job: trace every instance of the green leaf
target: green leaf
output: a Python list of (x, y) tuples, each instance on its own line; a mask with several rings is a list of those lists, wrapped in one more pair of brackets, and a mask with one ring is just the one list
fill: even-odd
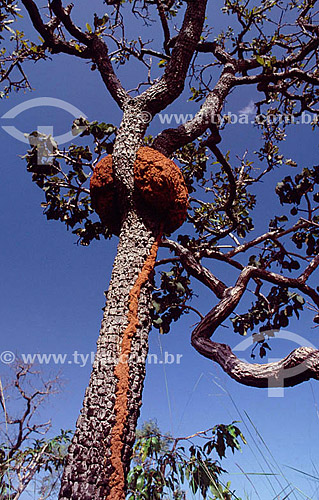
[(256, 55), (256, 61), (262, 66), (266, 65), (265, 64), (265, 59), (262, 57), (258, 55)]
[(167, 63), (167, 60), (163, 59), (162, 59), (158, 62), (158, 66), (161, 67), (165, 67)]
[(153, 323), (156, 325), (162, 325), (163, 321), (163, 320), (162, 318), (158, 318), (154, 320), (153, 319)]
[(144, 473), (142, 473), (138, 478), (136, 482), (136, 488), (138, 491), (142, 491), (144, 486)]

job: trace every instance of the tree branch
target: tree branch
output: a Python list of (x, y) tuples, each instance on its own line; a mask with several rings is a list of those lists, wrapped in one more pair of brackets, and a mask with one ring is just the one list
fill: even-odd
[(63, 7), (61, 0), (52, 0), (50, 3), (52, 10), (59, 20), (60, 19), (67, 30), (71, 35), (86, 46), (90, 46), (91, 42), (91, 37), (85, 33), (80, 30), (73, 22), (70, 17), (70, 11), (67, 12)]
[(199, 52), (204, 53), (212, 53), (218, 60), (220, 62), (224, 64), (228, 63), (235, 64), (236, 60), (231, 57), (216, 41), (212, 42), (207, 41), (203, 42), (200, 42), (197, 46), (196, 50)]
[(182, 27), (175, 41), (171, 57), (166, 66), (164, 74), (160, 80), (146, 90), (137, 98), (153, 116), (157, 113), (164, 109), (178, 97), (182, 92), (184, 88), (185, 80), (190, 63), (200, 38), (204, 23), (207, 0), (188, 0)]
[(218, 126), (219, 122), (219, 118), (226, 98), (235, 83), (235, 67), (231, 64), (226, 64), (224, 69), (220, 77), (213, 90), (209, 93), (200, 109), (192, 119), (176, 128), (170, 128), (163, 131), (155, 138), (152, 147), (158, 150), (167, 156), (169, 156), (177, 149), (191, 142), (202, 135), (211, 125)]
[(117, 103), (122, 110), (126, 102), (130, 99), (130, 95), (128, 93), (123, 87), (120, 81), (116, 75), (108, 55), (108, 48), (105, 42), (98, 36), (94, 35), (92, 39), (92, 43), (91, 47), (92, 53), (92, 61), (96, 64), (98, 69), (107, 88), (113, 98)]
[(125, 103), (130, 97), (115, 74), (108, 55), (108, 48), (105, 42), (101, 38), (94, 34), (89, 35), (81, 31), (71, 20), (68, 10), (64, 9), (60, 0), (52, 0), (51, 5), (52, 9), (55, 14), (61, 21), (69, 33), (76, 38), (79, 42), (84, 44), (84, 47), (77, 48), (75, 43), (71, 41), (66, 41), (56, 36), (53, 32), (53, 28), (50, 24), (44, 24), (37, 6), (33, 0), (21, 0), (27, 10), (33, 25), (43, 38), (47, 46), (51, 49), (52, 53), (64, 53), (74, 55), (81, 58), (90, 59), (96, 64), (104, 82), (108, 90), (116, 102), (123, 109)]
[(164, 36), (164, 41), (163, 45), (166, 55), (170, 55), (170, 51), (168, 47), (168, 46), (170, 39), (170, 33), (165, 11), (163, 4), (161, 0), (157, 0), (157, 8), (161, 22), (163, 30)]
[[(307, 220), (303, 220), (303, 222), (299, 222), (294, 225), (290, 228), (285, 230), (280, 229), (268, 232), (250, 241), (245, 243), (226, 253), (225, 256), (230, 258), (239, 253), (244, 252), (253, 247), (267, 240), (267, 239), (271, 240), (275, 240), (298, 230), (312, 225), (312, 221)], [(209, 250), (205, 251), (205, 256), (209, 258)]]
[(224, 172), (227, 176), (229, 183), (229, 192), (228, 197), (223, 208), (226, 214), (232, 223), (231, 227), (219, 235), (219, 239), (225, 236), (235, 229), (238, 224), (238, 222), (233, 212), (233, 204), (236, 198), (237, 191), (237, 187), (235, 178), (231, 167), (229, 163), (224, 156), (218, 147), (216, 143), (220, 141), (220, 137), (216, 126), (217, 138), (214, 132), (204, 143), (204, 145), (207, 145), (211, 150), (220, 164)]
[(33, 0), (21, 0), (26, 9), (30, 17), (32, 23), (34, 27), (38, 32), (44, 40), (46, 45), (50, 48), (52, 53), (60, 53), (60, 52), (76, 56), (82, 58), (87, 59), (91, 59), (91, 54), (90, 50), (86, 47), (82, 47), (78, 49), (73, 42), (68, 42), (56, 36), (53, 32), (54, 27), (51, 23), (45, 24), (43, 21), (39, 12), (38, 8)]
[(242, 361), (234, 354), (229, 346), (225, 344), (220, 344), (207, 339), (198, 339), (192, 342), (193, 346), (204, 356), (218, 363), (223, 370), (232, 378), (241, 384), (256, 388), (279, 387), (292, 387), (310, 379), (319, 379), (319, 350), (305, 347), (300, 347), (291, 352), (288, 356), (277, 362), (265, 364), (252, 364)]
[(180, 261), (188, 273), (197, 279), (202, 283), (206, 285), (209, 289), (213, 291), (217, 298), (222, 298), (224, 294), (227, 287), (222, 281), (217, 278), (206, 268), (199, 263), (191, 252), (184, 247), (178, 243), (172, 240), (166, 239), (162, 239), (161, 246), (166, 247), (173, 251), (177, 255), (180, 257)]
[[(235, 85), (243, 85), (259, 83), (275, 83), (289, 79), (296, 78), (301, 81), (315, 85), (319, 85), (319, 78), (311, 73), (304, 71), (298, 68), (292, 68), (292, 69), (280, 72), (267, 74), (263, 73), (256, 75), (237, 77), (236, 80)], [(277, 92), (281, 90), (276, 87)]]
[(233, 353), (228, 345), (213, 342), (209, 339), (223, 321), (234, 311), (244, 293), (251, 278), (258, 278), (279, 285), (298, 289), (312, 298), (319, 307), (319, 296), (312, 288), (305, 284), (305, 279), (319, 266), (319, 256), (316, 256), (303, 274), (298, 278), (287, 278), (283, 276), (250, 266), (245, 267), (240, 274), (235, 285), (225, 290), (223, 298), (205, 317), (197, 326), (192, 334), (192, 345), (202, 355), (218, 363), (227, 374), (242, 384), (256, 387), (293, 386), (311, 378), (319, 379), (319, 351), (303, 347), (297, 349), (281, 361), (264, 365), (254, 365), (240, 361)]

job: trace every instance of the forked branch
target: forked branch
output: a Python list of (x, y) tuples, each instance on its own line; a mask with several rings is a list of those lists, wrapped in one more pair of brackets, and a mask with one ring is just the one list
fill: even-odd
[(248, 282), (253, 278), (258, 278), (272, 283), (297, 289), (311, 297), (315, 304), (319, 307), (319, 295), (309, 286), (305, 283), (309, 276), (319, 266), (319, 256), (316, 256), (299, 278), (290, 278), (250, 266), (245, 267), (240, 274), (235, 285), (225, 290), (223, 299), (205, 316), (192, 333), (192, 344), (200, 354), (218, 363), (221, 367), (230, 377), (243, 384), (255, 387), (276, 387), (293, 386), (310, 379), (319, 379), (319, 350), (303, 347), (297, 349), (279, 362), (264, 364), (251, 364), (239, 360), (228, 345), (212, 342), (210, 338), (223, 321), (235, 310), (247, 288)]
[(89, 34), (84, 32), (74, 24), (70, 16), (70, 9), (64, 9), (61, 0), (53, 0), (50, 4), (52, 10), (56, 17), (64, 26), (67, 31), (75, 40), (67, 41), (54, 33), (54, 30), (57, 24), (56, 22), (52, 24), (52, 20), (46, 24), (44, 23), (39, 10), (36, 4), (33, 0), (21, 0), (27, 10), (33, 25), (45, 42), (45, 46), (49, 48), (52, 53), (64, 53), (76, 56), (85, 59), (91, 59), (96, 65), (109, 92), (122, 109), (125, 102), (129, 99), (129, 95), (125, 90), (115, 73), (108, 54), (108, 46), (101, 37), (94, 33)]

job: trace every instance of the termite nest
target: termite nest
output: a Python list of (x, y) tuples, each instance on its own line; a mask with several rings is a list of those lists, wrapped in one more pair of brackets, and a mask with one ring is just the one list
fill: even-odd
[[(170, 234), (181, 226), (186, 218), (188, 206), (188, 191), (182, 174), (178, 166), (171, 160), (158, 151), (148, 147), (141, 147), (137, 152), (134, 169), (135, 196), (137, 204), (142, 203), (151, 211), (153, 218), (164, 224), (164, 233)], [(114, 234), (118, 234), (120, 228), (119, 209), (115, 186), (112, 162), (112, 156), (108, 155), (100, 160), (94, 169), (90, 184), (92, 207), (98, 214), (103, 224)]]

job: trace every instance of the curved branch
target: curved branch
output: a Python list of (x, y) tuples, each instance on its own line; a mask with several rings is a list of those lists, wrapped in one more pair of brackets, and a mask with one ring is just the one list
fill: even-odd
[(164, 74), (160, 80), (146, 90), (137, 98), (153, 116), (157, 113), (164, 109), (171, 103), (176, 100), (183, 90), (188, 69), (201, 35), (204, 23), (207, 0), (188, 0), (185, 14), (181, 30), (176, 38), (170, 59), (166, 66)]
[(199, 338), (192, 341), (192, 345), (204, 356), (218, 363), (223, 370), (232, 378), (241, 384), (256, 388), (279, 387), (292, 387), (310, 379), (319, 379), (319, 350), (305, 347), (300, 347), (291, 352), (288, 356), (277, 362), (265, 364), (252, 364), (242, 361), (234, 354), (229, 346), (225, 344), (221, 344), (205, 339)]
[(191, 342), (194, 348), (202, 355), (218, 363), (227, 374), (242, 384), (257, 387), (293, 386), (311, 378), (319, 379), (319, 351), (303, 347), (297, 349), (281, 361), (264, 365), (254, 365), (240, 361), (233, 353), (229, 346), (211, 341), (210, 338), (223, 321), (235, 310), (243, 295), (251, 278), (259, 278), (280, 285), (298, 289), (313, 299), (319, 307), (319, 296), (312, 288), (305, 284), (305, 279), (319, 266), (319, 256), (316, 256), (301, 276), (297, 279), (284, 277), (274, 273), (248, 266), (241, 272), (234, 287), (225, 290), (223, 298), (205, 317), (197, 326), (193, 332)]
[(53, 53), (57, 53), (61, 52), (92, 60), (96, 65), (108, 90), (114, 99), (123, 110), (125, 103), (130, 97), (117, 77), (115, 73), (108, 55), (108, 48), (105, 42), (101, 38), (94, 34), (88, 35), (82, 32), (72, 21), (69, 14), (69, 10), (63, 8), (60, 0), (52, 0), (51, 5), (52, 9), (57, 17), (61, 20), (68, 32), (84, 45), (79, 49), (74, 42), (61, 39), (54, 34), (52, 26), (43, 22), (37, 6), (33, 0), (21, 0), (27, 10), (34, 27), (37, 30)]
[(316, 291), (305, 283), (305, 273), (310, 269), (309, 275), (318, 267), (319, 263), (319, 256), (316, 256), (306, 269), (302, 275), (298, 278), (290, 278), (262, 269), (255, 268), (251, 274), (251, 278), (259, 278), (263, 280), (280, 286), (294, 288), (309, 296), (319, 308), (319, 296)]

